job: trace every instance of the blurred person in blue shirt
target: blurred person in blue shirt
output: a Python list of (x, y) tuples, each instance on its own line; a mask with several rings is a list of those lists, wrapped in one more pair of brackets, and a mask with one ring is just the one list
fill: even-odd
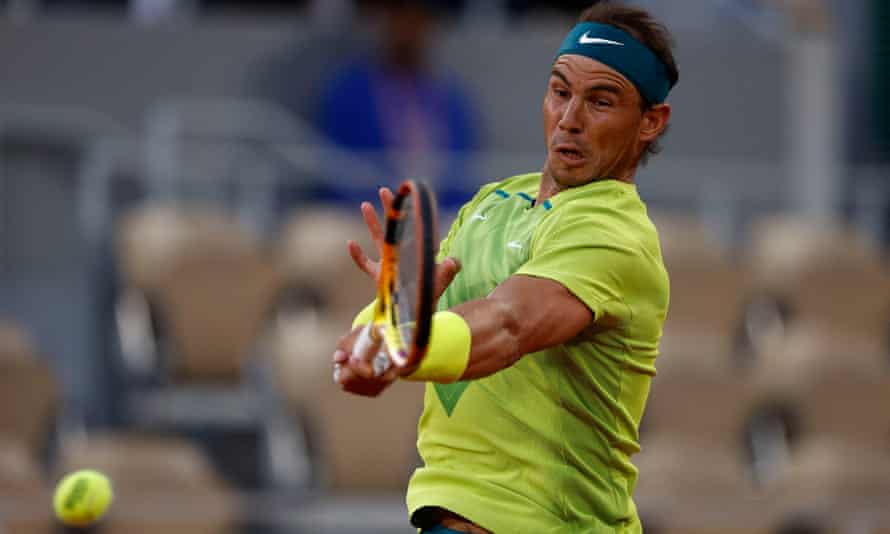
[(379, 175), (377, 183), (351, 187), (340, 178), (329, 181), (320, 193), (331, 200), (360, 200), (374, 194), (377, 185), (395, 183), (404, 178), (424, 179), (434, 184), (439, 193), (441, 205), (446, 208), (463, 203), (463, 189), (476, 187), (471, 164), (473, 154), (480, 146), (480, 120), (466, 91), (456, 76), (441, 71), (431, 64), (429, 54), (437, 34), (436, 27), (439, 20), (455, 4), (438, 0), (376, 0), (371, 7), (378, 18), (376, 48), (345, 61), (322, 83), (312, 120), (324, 135), (337, 145), (355, 152), (370, 161)]

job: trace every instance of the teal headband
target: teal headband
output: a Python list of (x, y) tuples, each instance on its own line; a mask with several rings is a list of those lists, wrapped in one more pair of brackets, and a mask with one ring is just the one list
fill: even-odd
[(567, 54), (582, 55), (598, 61), (618, 71), (632, 82), (648, 103), (653, 104), (663, 103), (674, 83), (669, 78), (667, 67), (649, 48), (634, 38), (628, 33), (614, 26), (599, 23), (585, 22), (577, 25), (569, 32), (557, 54), (557, 57)]

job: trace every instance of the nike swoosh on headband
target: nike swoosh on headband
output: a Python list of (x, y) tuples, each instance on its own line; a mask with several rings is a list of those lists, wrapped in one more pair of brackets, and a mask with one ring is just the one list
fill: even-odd
[(566, 36), (555, 57), (570, 54), (588, 57), (616, 70), (634, 84), (647, 103), (653, 104), (662, 103), (676, 82), (676, 78), (672, 79), (666, 64), (652, 49), (629, 33), (613, 25), (589, 22), (578, 23)]
[(589, 32), (584, 33), (586, 34), (581, 35), (578, 41), (581, 44), (608, 44), (620, 46), (624, 46), (624, 43), (619, 42), (601, 38), (591, 37), (589, 36)]

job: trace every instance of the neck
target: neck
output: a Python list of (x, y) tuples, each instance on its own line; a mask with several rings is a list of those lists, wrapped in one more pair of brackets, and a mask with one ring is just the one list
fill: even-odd
[(541, 180), (538, 194), (536, 199), (536, 203), (540, 203), (554, 196), (564, 190), (582, 186), (590, 183), (607, 180), (614, 180), (631, 184), (635, 184), (635, 174), (636, 168), (634, 167), (622, 173), (614, 174), (610, 174), (603, 177), (593, 178), (585, 182), (575, 185), (566, 185), (559, 182), (546, 167), (542, 172)]

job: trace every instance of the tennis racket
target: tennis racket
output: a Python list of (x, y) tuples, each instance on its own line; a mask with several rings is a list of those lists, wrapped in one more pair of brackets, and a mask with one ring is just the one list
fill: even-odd
[(434, 311), (435, 248), (437, 241), (437, 222), (435, 198), (428, 186), (420, 181), (406, 180), (399, 187), (390, 206), (385, 210), (384, 235), (376, 304), (373, 319), (363, 330), (356, 343), (354, 351), (363, 355), (370, 344), (382, 335), (383, 349), (373, 359), (374, 373), (379, 376), (384, 373), (393, 365), (405, 368), (416, 366), (425, 354), (430, 340), (432, 315)]

